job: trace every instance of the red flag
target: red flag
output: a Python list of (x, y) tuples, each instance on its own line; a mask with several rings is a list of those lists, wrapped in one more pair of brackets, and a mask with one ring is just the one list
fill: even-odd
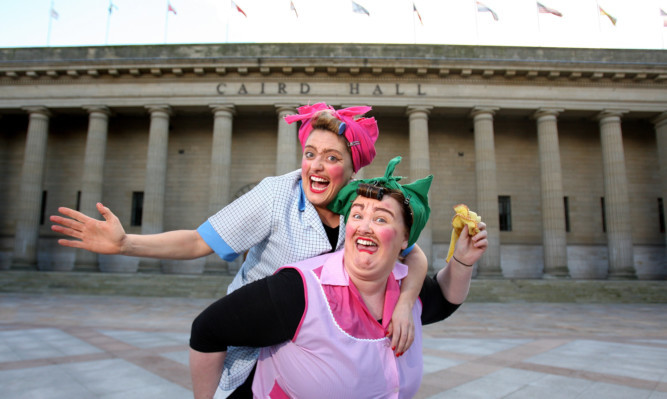
[(294, 1), (290, 1), (290, 8), (295, 14), (298, 19), (298, 13), (293, 2)]
[(662, 9), (660, 9), (660, 13), (662, 18), (663, 18), (663, 27), (667, 27), (667, 13)]
[(600, 14), (604, 16), (608, 17), (612, 24), (615, 26), (617, 21), (617, 18), (614, 17), (606, 12), (602, 7), (598, 6)]
[(421, 25), (423, 25), (423, 22), (419, 12), (417, 8), (416, 7), (415, 3), (413, 1), (413, 12), (415, 12), (416, 13)]
[(247, 16), (245, 12), (232, 0), (231, 2), (232, 6), (236, 8), (238, 12), (242, 14), (247, 18)]
[(538, 12), (541, 13), (545, 13), (554, 15), (558, 17), (562, 17), (564, 15), (558, 11), (554, 9), (547, 7), (541, 3), (537, 1)]
[(175, 15), (177, 15), (177, 13), (175, 9), (174, 9), (170, 3), (168, 3), (168, 12), (172, 12)]

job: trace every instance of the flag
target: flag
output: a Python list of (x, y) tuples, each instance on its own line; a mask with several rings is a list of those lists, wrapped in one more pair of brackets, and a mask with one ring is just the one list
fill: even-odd
[(611, 22), (615, 27), (617, 20), (617, 19), (611, 15), (606, 12), (602, 7), (598, 6), (600, 14), (601, 15), (608, 17)]
[(416, 13), (418, 18), (419, 18), (420, 24), (423, 25), (423, 22), (419, 12), (417, 8), (416, 7), (415, 3), (413, 1), (413, 12), (415, 12)]
[(365, 15), (370, 16), (370, 14), (368, 10), (359, 4), (354, 1), (352, 1), (352, 6), (353, 12), (363, 14), (367, 14)]
[(58, 20), (59, 16), (58, 12), (53, 8), (51, 8), (50, 13), (50, 17), (56, 20)]
[(111, 0), (109, 3), (108, 13), (111, 15), (114, 9), (118, 9), (118, 7), (114, 4), (113, 3)]
[(294, 12), (297, 18), (298, 18), (298, 13), (293, 2), (294, 1), (290, 1), (290, 10)]
[(242, 14), (247, 18), (247, 16), (245, 12), (232, 0), (231, 3), (233, 7), (235, 7), (238, 12)]
[(537, 1), (537, 5), (538, 11), (539, 13), (543, 13), (552, 14), (558, 17), (563, 17), (562, 13), (554, 9), (547, 7), (541, 3)]
[(662, 18), (663, 18), (663, 27), (667, 27), (667, 13), (662, 9), (660, 9), (660, 13)]
[(170, 3), (169, 1), (168, 3), (168, 12), (172, 12), (175, 15), (177, 15), (177, 13), (175, 9), (174, 9)]
[(498, 15), (491, 9), (479, 1), (476, 1), (477, 7), (477, 11), (480, 12), (489, 12), (491, 13), (494, 20), (494, 21), (498, 21)]

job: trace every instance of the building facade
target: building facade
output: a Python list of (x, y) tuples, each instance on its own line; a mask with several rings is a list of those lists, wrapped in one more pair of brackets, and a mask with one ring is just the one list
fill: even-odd
[(480, 214), (488, 226), (490, 246), (476, 267), (476, 277), (601, 279), (608, 278), (662, 279), (667, 275), (664, 200), (667, 196), (667, 53), (659, 50), (611, 50), (462, 46), (326, 44), (227, 44), (191, 45), (0, 49), (0, 269), (36, 268), (40, 270), (124, 272), (205, 273), (234, 272), (239, 262), (227, 264), (213, 256), (188, 262), (162, 261), (98, 255), (59, 246), (47, 218), (64, 205), (97, 217), (94, 203), (101, 201), (117, 215), (128, 232), (148, 234), (177, 229), (191, 229), (265, 177), (299, 168), (300, 152), (295, 126), (282, 121), (300, 105), (323, 101), (335, 106), (371, 105), (380, 127), (377, 159), (358, 174), (365, 177), (383, 174), (387, 161), (398, 154), (404, 158), (396, 173), (409, 179), (433, 174), (431, 219), (419, 242), (434, 268), (442, 267), (449, 244), (454, 206), (462, 202)]

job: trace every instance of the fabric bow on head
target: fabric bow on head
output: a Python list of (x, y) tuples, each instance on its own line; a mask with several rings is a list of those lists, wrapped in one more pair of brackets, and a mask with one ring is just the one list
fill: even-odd
[(320, 112), (326, 110), (330, 111), (339, 120), (343, 122), (339, 130), (338, 134), (342, 134), (348, 141), (352, 155), (353, 167), (354, 172), (371, 163), (376, 154), (375, 145), (379, 133), (377, 123), (374, 117), (368, 118), (363, 117), (355, 118), (368, 112), (372, 109), (370, 106), (359, 106), (336, 110), (332, 107), (324, 103), (316, 103), (318, 104), (302, 106), (298, 108), (298, 115), (289, 115), (285, 117), (285, 121), (290, 124), (296, 121), (302, 121), (298, 136), (303, 150), (305, 147), (306, 141), (312, 129), (311, 123), (314, 117)]
[(358, 186), (363, 183), (400, 191), (402, 192), (411, 210), (413, 222), (410, 231), (408, 242), (409, 247), (415, 243), (426, 224), (430, 215), (430, 208), (428, 202), (428, 193), (433, 178), (433, 174), (408, 184), (402, 185), (397, 182), (403, 178), (400, 176), (392, 176), (396, 166), (401, 161), (402, 157), (398, 156), (390, 160), (383, 177), (372, 178), (352, 181), (342, 188), (335, 199), (329, 204), (328, 208), (333, 212), (344, 215), (345, 221), (348, 218), (352, 203), (356, 199)]

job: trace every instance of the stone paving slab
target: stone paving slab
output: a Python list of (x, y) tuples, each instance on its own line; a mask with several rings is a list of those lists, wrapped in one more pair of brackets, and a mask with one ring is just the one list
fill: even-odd
[[(424, 377), (417, 399), (446, 398), (544, 398), (548, 399), (567, 398), (605, 399), (624, 398), (667, 399), (667, 304), (497, 303), (466, 303), (447, 321), (424, 327)], [(106, 296), (19, 294), (0, 293), (0, 398), (7, 399), (47, 398), (192, 398), (188, 366), (188, 342), (190, 322), (209, 303), (210, 299)]]

